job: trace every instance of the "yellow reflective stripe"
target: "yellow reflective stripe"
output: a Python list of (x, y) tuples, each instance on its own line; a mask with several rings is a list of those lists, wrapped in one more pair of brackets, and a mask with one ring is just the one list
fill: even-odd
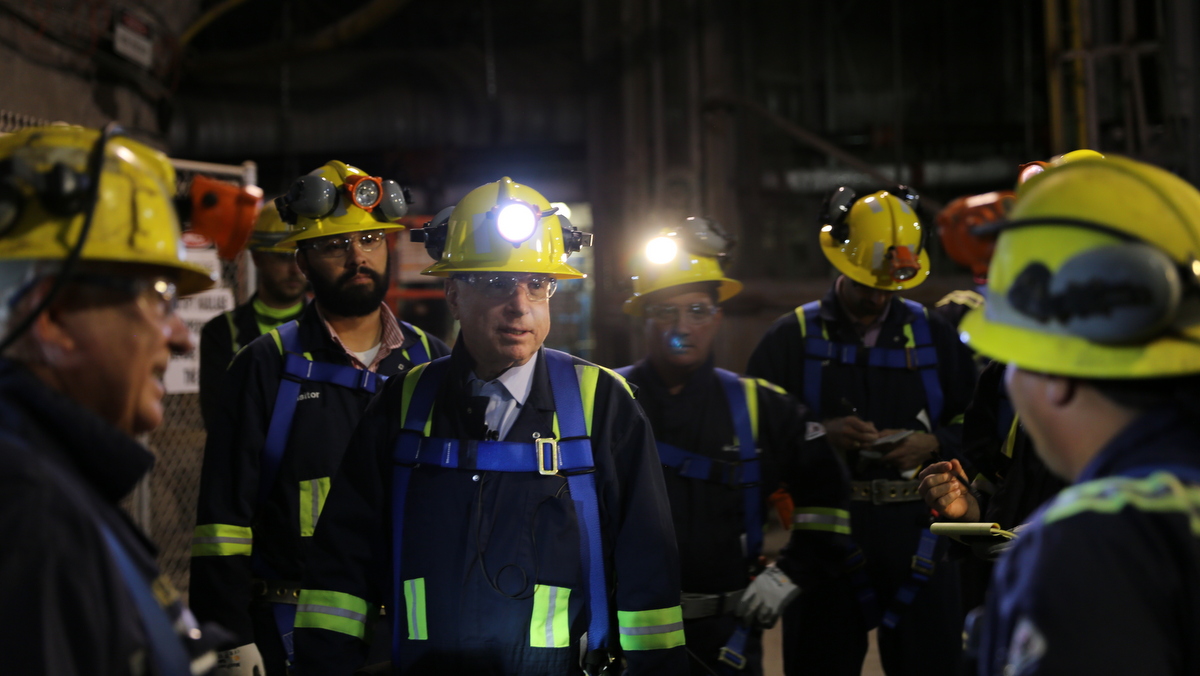
[(776, 393), (785, 395), (788, 394), (785, 389), (769, 381), (756, 377), (755, 382), (759, 385)]
[(358, 597), (340, 592), (307, 589), (301, 591), (297, 608), (295, 628), (323, 629), (341, 633), (365, 640), (368, 621), (376, 613), (373, 605)]
[(1008, 458), (1013, 458), (1013, 452), (1018, 430), (1019, 422), (1019, 416), (1014, 415), (1014, 418), (1001, 452)]
[(903, 331), (906, 339), (905, 348), (911, 348), (915, 346), (915, 339), (914, 337), (911, 323), (903, 325)]
[(535, 585), (534, 602), (530, 625), (530, 646), (537, 648), (561, 648), (570, 646), (569, 607), (569, 599), (570, 589), (546, 585)]
[[(238, 352), (240, 348), (238, 341), (238, 329), (234, 321), (233, 312), (231, 311), (225, 311), (224, 316), (227, 321), (228, 327), (230, 331), (232, 351), (234, 353)], [(260, 331), (260, 333), (265, 333), (265, 331)]]
[(632, 388), (624, 377), (615, 371), (606, 367), (597, 365), (598, 368), (604, 371), (617, 380), (624, 388), (631, 397), (635, 397), (634, 393)]
[(275, 329), (270, 330), (267, 335), (270, 335), (275, 343), (280, 354), (282, 355), (284, 351), (282, 344), (282, 341), (277, 328), (273, 328)]
[(403, 581), (406, 610), (406, 621), (408, 625), (408, 640), (428, 640), (426, 617), (426, 605), (425, 582), (423, 577)]
[(585, 419), (586, 432), (590, 437), (592, 429), (595, 395), (600, 371), (598, 366), (577, 365), (576, 368)]
[(800, 329), (801, 337), (804, 338), (807, 334), (807, 326), (803, 306), (799, 306), (794, 309), (794, 313), (798, 320)]
[(222, 524), (205, 524), (197, 526), (194, 530), (191, 549), (191, 556), (231, 556), (240, 555), (249, 556), (252, 551), (252, 528)]
[(965, 414), (958, 414), (951, 419), (948, 424), (949, 425), (962, 424), (965, 419)]
[(750, 418), (753, 439), (757, 442), (759, 434), (758, 429), (758, 410), (757, 387), (757, 380), (750, 378), (740, 378), (744, 391)]
[(329, 476), (309, 480), (301, 481), (299, 485), (299, 500), (300, 536), (305, 537), (312, 536), (329, 492), (330, 482)]
[(1043, 521), (1048, 524), (1086, 512), (1111, 514), (1119, 512), (1128, 507), (1147, 512), (1176, 512), (1188, 518), (1193, 535), (1200, 536), (1200, 488), (1183, 484), (1178, 478), (1166, 471), (1159, 471), (1144, 479), (1117, 477), (1091, 481), (1069, 487), (1059, 494), (1045, 511)]
[(617, 611), (621, 645), (626, 650), (649, 650), (674, 648), (685, 644), (683, 626), (682, 611), (680, 605), (667, 608), (641, 611)]
[(792, 521), (792, 529), (797, 530), (812, 530), (839, 533), (849, 535), (851, 532), (850, 513), (846, 510), (822, 507), (802, 507), (795, 510)]
[[(402, 396), (401, 415), (400, 420), (402, 425), (405, 423), (410, 402), (411, 402), (413, 392), (428, 363), (415, 366), (405, 378), (402, 385)], [(426, 422), (424, 430), (424, 435), (429, 436), (431, 432), (433, 412), (433, 407), (431, 407), (429, 417)]]

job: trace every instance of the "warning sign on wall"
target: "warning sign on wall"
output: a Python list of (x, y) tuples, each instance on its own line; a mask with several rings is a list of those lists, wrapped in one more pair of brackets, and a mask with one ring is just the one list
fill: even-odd
[[(219, 285), (214, 289), (180, 299), (178, 304), (177, 313), (189, 330), (194, 349), (189, 353), (172, 357), (164, 377), (164, 384), (168, 394), (195, 393), (199, 391), (199, 349), (200, 333), (204, 325), (214, 317), (234, 308), (234, 298), (231, 290)], [(215, 249), (187, 249), (187, 260), (216, 271), (219, 279), (220, 264)]]

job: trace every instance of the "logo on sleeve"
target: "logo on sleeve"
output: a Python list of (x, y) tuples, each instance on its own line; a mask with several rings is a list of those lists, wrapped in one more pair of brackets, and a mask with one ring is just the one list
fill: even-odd
[(297, 402), (301, 401), (319, 398), (321, 392), (317, 391), (302, 393), (297, 397)]
[(1027, 617), (1022, 617), (1014, 630), (1009, 647), (1007, 665), (1004, 671), (1005, 675), (1019, 676), (1036, 665), (1044, 655), (1047, 649), (1047, 644), (1044, 636), (1035, 624)]

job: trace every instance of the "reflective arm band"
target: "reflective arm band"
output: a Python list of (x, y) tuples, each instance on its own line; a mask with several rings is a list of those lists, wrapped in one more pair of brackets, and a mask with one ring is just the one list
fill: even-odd
[(252, 528), (221, 524), (205, 524), (195, 527), (192, 543), (191, 552), (191, 557), (206, 556), (233, 556), (237, 555), (248, 556), (252, 553)]
[(307, 589), (301, 591), (295, 621), (295, 628), (322, 629), (341, 633), (365, 640), (368, 617), (375, 615), (372, 605), (361, 598), (339, 592)]
[(680, 605), (668, 608), (640, 611), (617, 611), (621, 646), (626, 651), (667, 649), (685, 645), (682, 612)]
[(812, 507), (797, 508), (793, 516), (793, 530), (812, 530), (839, 533), (849, 535), (851, 531), (850, 516), (848, 511), (834, 508)]

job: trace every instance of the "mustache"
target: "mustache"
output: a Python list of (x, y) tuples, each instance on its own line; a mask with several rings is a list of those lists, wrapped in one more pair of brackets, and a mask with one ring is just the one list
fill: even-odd
[(382, 274), (365, 266), (360, 266), (356, 269), (348, 271), (339, 276), (335, 282), (336, 286), (342, 286), (348, 282), (354, 277), (359, 274), (364, 274), (371, 278), (374, 283), (378, 286), (382, 283)]

